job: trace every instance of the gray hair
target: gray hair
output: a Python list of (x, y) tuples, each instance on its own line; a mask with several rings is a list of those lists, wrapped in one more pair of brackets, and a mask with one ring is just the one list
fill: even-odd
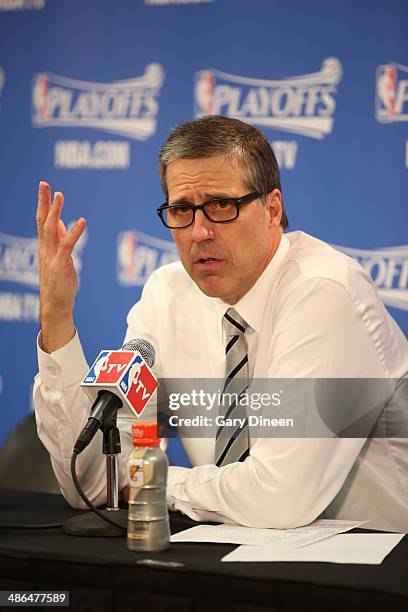
[[(258, 191), (265, 195), (275, 188), (281, 190), (280, 174), (278, 164), (272, 148), (261, 131), (248, 124), (237, 119), (215, 115), (210, 115), (186, 122), (174, 128), (162, 148), (158, 158), (161, 185), (166, 198), (168, 198), (167, 177), (167, 166), (172, 162), (181, 158), (189, 159), (219, 155), (223, 155), (233, 161), (239, 161), (244, 173), (244, 181), (248, 189)], [(288, 226), (288, 219), (284, 210), (282, 210), (281, 226), (285, 231)]]

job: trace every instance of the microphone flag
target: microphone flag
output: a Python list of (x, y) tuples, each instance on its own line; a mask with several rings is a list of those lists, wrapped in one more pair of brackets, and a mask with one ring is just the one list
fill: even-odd
[(138, 418), (156, 390), (158, 383), (152, 372), (139, 352), (124, 350), (102, 350), (81, 383), (81, 387), (93, 402), (97, 399), (98, 393), (103, 390), (111, 391), (122, 400), (123, 404), (128, 406)]

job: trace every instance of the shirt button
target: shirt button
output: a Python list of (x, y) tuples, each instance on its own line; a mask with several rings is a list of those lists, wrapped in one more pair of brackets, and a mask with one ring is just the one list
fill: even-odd
[(49, 370), (49, 371), (52, 376), (57, 376), (58, 374), (58, 369), (54, 367), (50, 367)]

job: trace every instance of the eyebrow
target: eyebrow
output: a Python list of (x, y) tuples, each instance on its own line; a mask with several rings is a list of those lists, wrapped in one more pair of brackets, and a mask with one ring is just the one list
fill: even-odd
[[(221, 199), (227, 199), (234, 198), (236, 197), (225, 193), (209, 194), (205, 193), (204, 195), (203, 193), (204, 200), (203, 204), (204, 203), (214, 200)], [(196, 206), (195, 204), (191, 202), (187, 199), (183, 197), (181, 197), (171, 202), (168, 202), (169, 205), (188, 204), (193, 205), (191, 206)]]

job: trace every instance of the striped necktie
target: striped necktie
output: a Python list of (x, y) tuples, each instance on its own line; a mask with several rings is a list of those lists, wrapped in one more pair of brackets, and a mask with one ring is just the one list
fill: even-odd
[(222, 403), (219, 408), (219, 415), (229, 420), (234, 420), (234, 425), (230, 426), (226, 424), (220, 426), (216, 432), (215, 453), (215, 464), (219, 467), (230, 463), (244, 460), (249, 455), (249, 437), (246, 405), (242, 406), (237, 400), (244, 393), (248, 386), (249, 380), (247, 346), (244, 333), (248, 325), (234, 309), (230, 308), (224, 316), (223, 321), (223, 326), (226, 338), (226, 362), (225, 381), (223, 390)]

